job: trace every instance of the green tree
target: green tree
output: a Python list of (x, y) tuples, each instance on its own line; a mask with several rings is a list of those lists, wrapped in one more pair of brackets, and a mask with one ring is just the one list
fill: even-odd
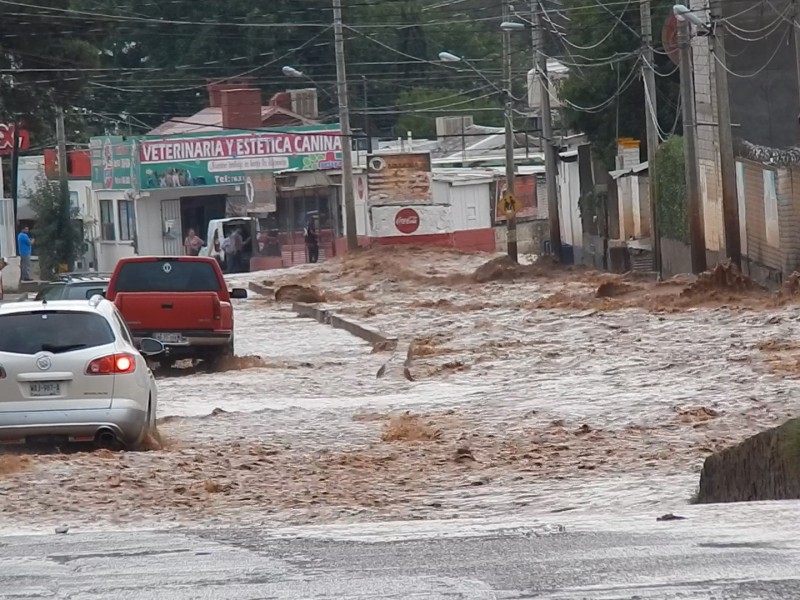
[(398, 99), (398, 109), (401, 113), (395, 128), (395, 134), (404, 137), (410, 130), (416, 138), (436, 138), (436, 117), (448, 115), (457, 115), (472, 116), (475, 123), (488, 126), (503, 126), (503, 109), (495, 98), (483, 98), (477, 99), (445, 89), (429, 88), (415, 88), (400, 95)]
[(658, 195), (658, 218), (662, 236), (689, 243), (688, 229), (688, 208), (686, 198), (685, 166), (683, 140), (682, 136), (674, 135), (660, 146), (656, 154), (656, 187)]
[[(611, 168), (616, 151), (615, 142), (617, 137), (633, 137), (642, 141), (642, 152), (646, 150), (645, 100), (640, 72), (641, 64), (639, 55), (642, 44), (639, 34), (640, 28), (639, 2), (630, 2), (625, 5), (607, 0), (565, 0), (564, 7), (570, 18), (566, 23), (566, 42), (561, 38), (562, 58), (570, 65), (570, 73), (562, 89), (562, 96), (567, 105), (564, 110), (565, 124), (572, 129), (585, 133), (593, 144), (595, 152)], [(677, 99), (679, 94), (678, 75), (674, 64), (661, 52), (657, 52), (655, 60), (656, 71), (665, 76), (657, 77), (658, 115), (662, 130), (671, 131), (677, 123), (676, 113), (679, 109)], [(653, 0), (653, 25), (656, 39), (673, 3), (666, 0)]]
[(71, 268), (83, 243), (84, 233), (80, 225), (80, 221), (76, 220), (77, 212), (62, 201), (59, 182), (39, 177), (30, 197), (31, 207), (36, 216), (35, 237), (40, 269), (40, 275), (43, 280), (52, 279), (59, 271), (59, 265), (65, 264)]
[[(94, 68), (100, 63), (96, 43), (107, 34), (107, 28), (99, 25), (92, 28), (81, 26), (74, 16), (65, 11), (74, 7), (72, 0), (41, 0), (36, 3), (36, 11), (21, 5), (4, 7), (0, 21), (0, 70), (7, 71), (0, 78), (0, 121), (19, 120), (31, 132), (33, 143), (39, 146), (49, 144), (52, 140), (55, 105), (67, 108), (79, 98)], [(80, 130), (82, 123), (77, 123), (76, 129)]]
[[(133, 130), (139, 121), (153, 127), (172, 117), (190, 115), (207, 105), (206, 81), (247, 74), (265, 92), (265, 99), (280, 91), (310, 83), (283, 77), (281, 67), (288, 64), (306, 73), (321, 87), (320, 108), (323, 119), (336, 120), (335, 67), (330, 0), (306, 0), (301, 7), (292, 0), (228, 0), (218, 3), (201, 3), (185, 0), (157, 3), (147, 0), (81, 0), (87, 11), (113, 15), (121, 21), (101, 46), (104, 71), (93, 75), (84, 106), (95, 113), (103, 113), (110, 128), (118, 127), (121, 113), (134, 115)], [(371, 128), (374, 133), (390, 134), (402, 113), (396, 106), (401, 95), (417, 87), (446, 88), (455, 92), (486, 87), (482, 79), (467, 69), (438, 65), (438, 53), (443, 50), (462, 53), (494, 79), (499, 71), (499, 32), (496, 22), (487, 20), (492, 12), (475, 0), (456, 6), (432, 7), (422, 0), (394, 0), (390, 2), (365, 2), (345, 3), (344, 22), (352, 26), (345, 29), (348, 72), (354, 123), (360, 125), (364, 107), (361, 80), (367, 79)], [(277, 27), (239, 27), (244, 24), (281, 25)], [(196, 25), (169, 24), (158, 21), (192, 22)]]

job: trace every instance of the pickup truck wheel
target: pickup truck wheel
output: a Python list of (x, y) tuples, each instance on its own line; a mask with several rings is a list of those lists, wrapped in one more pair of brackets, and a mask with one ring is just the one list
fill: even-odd
[(232, 337), (230, 342), (224, 346), (222, 346), (207, 355), (206, 361), (211, 369), (215, 369), (219, 368), (224, 360), (228, 357), (234, 356), (234, 339)]

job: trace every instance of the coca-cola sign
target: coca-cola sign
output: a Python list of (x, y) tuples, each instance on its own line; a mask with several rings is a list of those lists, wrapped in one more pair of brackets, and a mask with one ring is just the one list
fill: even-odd
[(412, 234), (417, 231), (420, 225), (420, 216), (414, 209), (408, 208), (403, 208), (395, 215), (395, 227), (400, 233), (407, 234)]
[[(0, 123), (0, 155), (5, 155), (12, 154), (14, 145), (14, 130), (15, 128), (13, 124), (6, 124)], [(20, 128), (19, 135), (19, 150), (27, 150), (30, 144), (28, 132)]]

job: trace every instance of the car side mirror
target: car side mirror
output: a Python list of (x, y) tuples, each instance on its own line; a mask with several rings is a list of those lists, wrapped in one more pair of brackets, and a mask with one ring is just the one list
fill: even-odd
[(248, 297), (248, 293), (246, 289), (242, 288), (233, 288), (230, 292), (230, 297), (234, 299), (245, 299)]
[(165, 347), (163, 343), (158, 340), (151, 338), (143, 338), (139, 343), (139, 350), (142, 355), (147, 356), (152, 356), (160, 354), (165, 351)]

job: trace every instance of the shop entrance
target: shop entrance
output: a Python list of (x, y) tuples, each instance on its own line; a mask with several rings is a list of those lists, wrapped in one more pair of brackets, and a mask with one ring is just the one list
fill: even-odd
[(205, 240), (208, 230), (209, 222), (214, 219), (220, 219), (225, 218), (226, 204), (226, 195), (215, 195), (213, 196), (187, 197), (180, 199), (180, 205), (182, 232), (181, 240), (184, 239), (190, 229), (194, 229), (197, 234)]
[(308, 263), (304, 232), (310, 217), (315, 219), (319, 242), (319, 262), (334, 255), (334, 241), (339, 232), (337, 205), (337, 195), (333, 187), (312, 187), (278, 191), (277, 212), (280, 242), (285, 266)]

